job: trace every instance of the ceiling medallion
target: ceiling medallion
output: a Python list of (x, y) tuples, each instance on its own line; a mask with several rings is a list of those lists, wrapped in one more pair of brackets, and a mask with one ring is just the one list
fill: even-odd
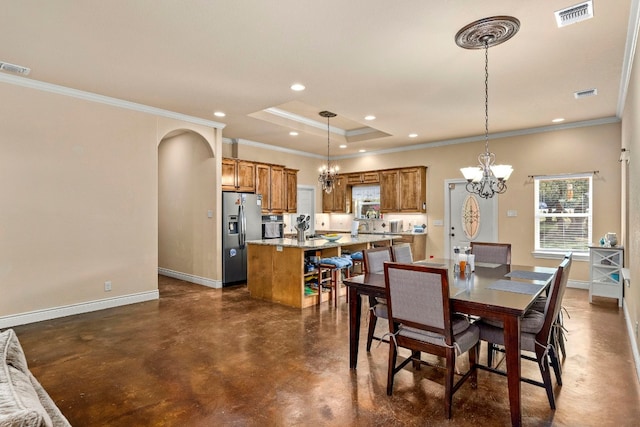
[(473, 22), (460, 29), (455, 37), (456, 44), (461, 47), (467, 49), (484, 49), (486, 43), (487, 47), (492, 47), (508, 40), (516, 34), (520, 27), (520, 22), (517, 18), (508, 16), (493, 16), (495, 17), (484, 18)]

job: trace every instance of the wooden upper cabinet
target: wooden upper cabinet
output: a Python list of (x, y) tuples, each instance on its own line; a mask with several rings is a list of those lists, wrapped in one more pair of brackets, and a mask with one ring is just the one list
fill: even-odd
[(385, 170), (379, 172), (380, 178), (380, 212), (399, 212), (399, 196), (398, 192), (399, 174), (399, 170)]
[(291, 213), (297, 213), (297, 170), (291, 169), (285, 169), (286, 189), (286, 212)]
[(281, 166), (270, 165), (271, 185), (270, 212), (275, 213), (282, 213), (286, 211), (286, 187), (285, 168)]
[(270, 170), (270, 166), (265, 164), (256, 164), (256, 193), (262, 195), (262, 212), (269, 212), (270, 206), (271, 191)]
[(347, 181), (347, 185), (374, 184), (380, 182), (379, 172), (375, 171), (371, 171), (369, 172), (365, 172), (351, 173), (346, 176)]
[(426, 212), (426, 167), (425, 166), (414, 167), (390, 170), (384, 170), (379, 172), (380, 180), (380, 208), (381, 212), (411, 212), (422, 213)]
[[(350, 202), (348, 205), (347, 202), (348, 188), (347, 177), (339, 175), (334, 188), (331, 193), (322, 192), (322, 206), (323, 212), (328, 213), (334, 212), (335, 213), (349, 213)], [(350, 198), (350, 191), (349, 193), (349, 200)]]
[(399, 171), (399, 212), (426, 212), (426, 167), (401, 168)]
[(256, 170), (256, 193), (262, 195), (262, 213), (283, 213), (286, 209), (286, 198), (285, 169), (283, 166), (264, 164), (255, 164)]
[(222, 158), (222, 191), (228, 191), (251, 192), (256, 192), (256, 173), (255, 164), (251, 162), (236, 159), (226, 158)]
[(255, 192), (256, 188), (256, 175), (255, 164), (251, 162), (241, 160), (237, 160), (237, 187), (238, 191), (243, 192)]

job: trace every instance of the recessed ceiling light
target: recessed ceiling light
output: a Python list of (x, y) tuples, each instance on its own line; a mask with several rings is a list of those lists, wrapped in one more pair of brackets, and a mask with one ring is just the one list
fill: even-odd
[(418, 135), (419, 134), (413, 133), (412, 133), (408, 135), (410, 138), (416, 138)]
[(562, 118), (556, 118), (551, 121), (554, 123), (559, 123), (564, 121), (566, 119)]
[(295, 131), (293, 131), (289, 132), (289, 135), (292, 136), (298, 136), (299, 134), (299, 133)]
[(359, 152), (362, 153), (366, 152), (366, 150), (364, 149), (360, 149)]
[(214, 116), (219, 117), (224, 117), (227, 115), (224, 112), (220, 111), (216, 111), (215, 113), (214, 111)]
[(346, 144), (342, 144), (338, 146), (340, 147), (339, 148), (343, 149), (347, 147), (347, 146)]
[(299, 83), (292, 84), (290, 88), (295, 91), (301, 91), (305, 90), (305, 86), (304, 85)]
[(373, 115), (368, 115), (363, 118), (368, 121), (374, 120), (377, 118)]

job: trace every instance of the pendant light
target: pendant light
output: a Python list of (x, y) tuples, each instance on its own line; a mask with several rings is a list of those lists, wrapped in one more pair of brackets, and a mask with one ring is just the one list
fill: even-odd
[(322, 188), (327, 194), (331, 193), (336, 183), (336, 179), (338, 175), (338, 165), (330, 165), (330, 118), (336, 117), (336, 114), (328, 111), (321, 111), (319, 115), (327, 119), (327, 164), (322, 166), (319, 170), (320, 174), (318, 180)]
[(462, 28), (456, 35), (455, 39), (458, 46), (467, 49), (479, 49), (484, 48), (485, 52), (485, 151), (478, 156), (479, 166), (461, 168), (462, 173), (467, 181), (466, 187), (467, 191), (486, 199), (491, 198), (495, 195), (504, 193), (507, 188), (506, 182), (514, 169), (509, 165), (495, 165), (495, 154), (489, 151), (489, 137), (488, 124), (489, 120), (488, 109), (488, 48), (500, 44), (514, 36), (519, 29), (520, 23), (517, 18), (506, 16), (495, 16), (473, 22)]

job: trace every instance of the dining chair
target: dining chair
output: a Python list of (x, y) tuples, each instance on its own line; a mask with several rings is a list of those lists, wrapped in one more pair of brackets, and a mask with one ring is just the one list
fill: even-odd
[(509, 243), (474, 242), (470, 242), (471, 253), (475, 255), (475, 262), (480, 262), (500, 264), (511, 264), (511, 244)]
[[(557, 319), (555, 319), (552, 333), (554, 334), (553, 339), (558, 348), (562, 354), (563, 358), (566, 358), (565, 337), (564, 337), (566, 329), (564, 326), (564, 319), (563, 310), (568, 316), (568, 312), (564, 306), (561, 306)], [(544, 295), (537, 298), (537, 300), (533, 304), (531, 309), (536, 311), (543, 312), (547, 302), (547, 296)], [(564, 257), (565, 259), (572, 257), (572, 252), (568, 252)]]
[[(384, 263), (392, 260), (392, 254), (390, 245), (383, 247), (371, 248), (362, 251), (363, 257), (363, 268), (365, 273), (384, 273)], [(369, 299), (369, 307), (370, 305), (366, 351), (370, 351), (373, 339), (382, 340), (380, 337), (375, 336), (375, 329), (378, 318), (388, 319), (386, 300), (383, 298), (378, 298), (370, 296)]]
[[(432, 354), (445, 359), (445, 395), (444, 404), (446, 417), (451, 419), (452, 396), (467, 379), (471, 378), (471, 386), (477, 388), (477, 367), (476, 363), (480, 344), (478, 327), (468, 321), (466, 317), (452, 312), (449, 295), (448, 270), (412, 264), (385, 263), (385, 289), (388, 309), (390, 337), (387, 386), (387, 394), (392, 396), (394, 376), (410, 362), (419, 368), (421, 364), (430, 365), (421, 359), (421, 352)], [(469, 370), (463, 374), (459, 380), (454, 382), (456, 357), (468, 352)], [(410, 349), (413, 354), (396, 366), (399, 347)]]
[(391, 246), (392, 252), (392, 260), (395, 262), (410, 264), (413, 263), (413, 258), (411, 250), (411, 245), (408, 243), (403, 243)]
[[(535, 358), (520, 354), (524, 359), (537, 361), (543, 382), (523, 377), (522, 381), (545, 388), (551, 409), (555, 409), (555, 399), (549, 370), (550, 364), (554, 371), (558, 385), (562, 385), (559, 363), (553, 337), (554, 323), (558, 316), (560, 309), (572, 263), (572, 255), (563, 260), (558, 268), (548, 296), (546, 305), (543, 313), (533, 310), (528, 311), (521, 320), (521, 351), (535, 352)], [(504, 345), (504, 331), (502, 322), (496, 320), (484, 319), (475, 323), (480, 328), (480, 339), (489, 343), (488, 351), (493, 352), (492, 344)], [(505, 372), (492, 367), (489, 362), (487, 367), (479, 367), (506, 376)]]

